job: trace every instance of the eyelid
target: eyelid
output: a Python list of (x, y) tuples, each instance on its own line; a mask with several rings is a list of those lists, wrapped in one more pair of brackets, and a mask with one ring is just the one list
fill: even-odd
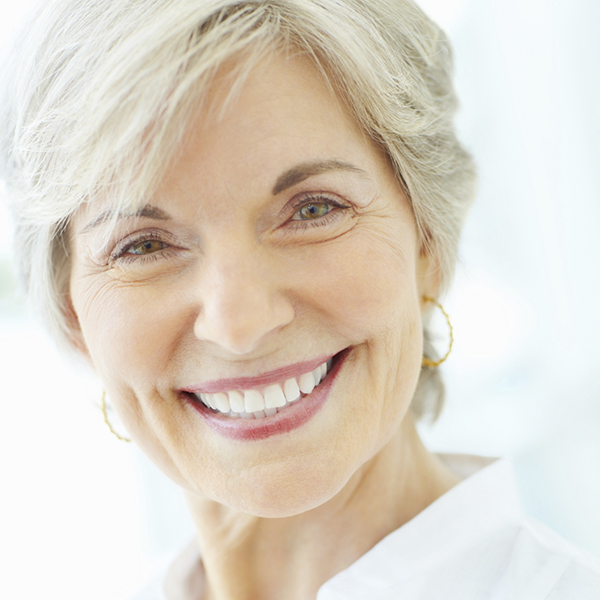
[(335, 206), (345, 207), (349, 207), (348, 203), (341, 200), (337, 195), (328, 192), (318, 191), (316, 192), (304, 192), (296, 196), (289, 201), (284, 208), (284, 210), (297, 208), (305, 204), (314, 203), (329, 203)]
[(296, 219), (294, 218), (302, 207), (312, 204), (316, 205), (320, 204), (329, 205), (332, 209), (327, 214), (315, 219), (311, 220), (315, 225), (327, 217), (334, 212), (334, 208), (341, 210), (351, 209), (351, 205), (342, 201), (336, 197), (332, 197), (332, 194), (320, 192), (308, 192), (295, 197), (285, 205), (289, 211), (293, 211), (292, 217), (288, 220), (297, 223), (306, 221), (303, 219)]
[[(288, 235), (294, 235), (311, 228), (327, 227), (328, 225), (332, 225), (336, 222), (343, 222), (343, 213), (353, 208), (352, 204), (340, 198), (335, 194), (331, 194), (328, 192), (311, 192), (305, 193), (290, 200), (286, 205), (288, 211), (293, 211), (292, 217), (288, 217), (280, 229)], [(293, 218), (302, 207), (311, 204), (326, 204), (333, 208), (323, 216), (313, 219), (297, 219)]]
[[(131, 234), (119, 242), (110, 254), (110, 261), (116, 261), (123, 258), (128, 248), (144, 241), (145, 240), (157, 240), (169, 245), (172, 243), (164, 238), (170, 237), (164, 232), (153, 230), (142, 230)], [(166, 250), (166, 248), (161, 250)]]

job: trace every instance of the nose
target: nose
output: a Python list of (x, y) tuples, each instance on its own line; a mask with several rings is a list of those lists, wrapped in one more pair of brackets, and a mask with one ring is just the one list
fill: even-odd
[(214, 343), (230, 353), (237, 355), (248, 354), (259, 348), (269, 335), (291, 322), (294, 317), (293, 305), (285, 293), (276, 269), (251, 252), (246, 252), (242, 257), (239, 252), (230, 253), (219, 260), (213, 260), (206, 266), (200, 287), (201, 305), (194, 327), (194, 332), (197, 338)]

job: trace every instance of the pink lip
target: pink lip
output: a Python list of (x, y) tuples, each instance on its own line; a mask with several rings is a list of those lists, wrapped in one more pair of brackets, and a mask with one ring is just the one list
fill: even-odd
[(226, 392), (234, 390), (244, 390), (260, 388), (276, 383), (281, 383), (289, 378), (296, 377), (314, 370), (333, 356), (329, 355), (311, 360), (294, 364), (253, 377), (245, 377), (215, 380), (206, 382), (186, 388), (185, 391), (193, 393), (209, 393)]
[(312, 418), (320, 410), (327, 400), (331, 388), (349, 352), (348, 348), (341, 353), (324, 380), (310, 394), (273, 416), (257, 419), (236, 419), (224, 416), (211, 410), (201, 402), (184, 393), (182, 398), (195, 409), (212, 429), (223, 436), (235, 440), (246, 441), (261, 440), (272, 436), (289, 432), (301, 426)]

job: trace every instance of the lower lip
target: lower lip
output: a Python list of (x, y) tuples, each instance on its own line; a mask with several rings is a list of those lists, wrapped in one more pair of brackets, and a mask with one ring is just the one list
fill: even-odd
[(309, 394), (271, 417), (255, 419), (229, 418), (213, 411), (200, 402), (192, 400), (189, 395), (185, 395), (185, 399), (204, 419), (211, 428), (221, 435), (231, 439), (248, 441), (265, 439), (272, 436), (287, 433), (302, 426), (318, 413), (327, 400), (332, 386), (349, 352), (348, 348), (340, 354), (324, 380)]

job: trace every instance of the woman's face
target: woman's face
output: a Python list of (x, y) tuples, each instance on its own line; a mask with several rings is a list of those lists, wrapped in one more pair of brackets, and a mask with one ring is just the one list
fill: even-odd
[[(421, 365), (421, 306), (423, 294), (434, 294), (435, 277), (420, 250), (413, 214), (386, 158), (359, 128), (308, 59), (275, 57), (257, 67), (223, 114), (214, 109), (228, 94), (225, 76), (217, 80), (211, 92), (212, 109), (197, 120), (157, 192), (139, 214), (122, 214), (113, 230), (102, 216), (104, 206), (91, 204), (78, 213), (71, 226), (72, 253), (71, 300), (78, 322), (76, 331), (130, 435), (169, 476), (187, 490), (243, 511), (262, 516), (293, 515), (319, 505), (337, 493), (367, 460), (372, 459), (398, 429), (413, 396)], [(329, 371), (311, 393), (311, 373), (330, 361)]]

